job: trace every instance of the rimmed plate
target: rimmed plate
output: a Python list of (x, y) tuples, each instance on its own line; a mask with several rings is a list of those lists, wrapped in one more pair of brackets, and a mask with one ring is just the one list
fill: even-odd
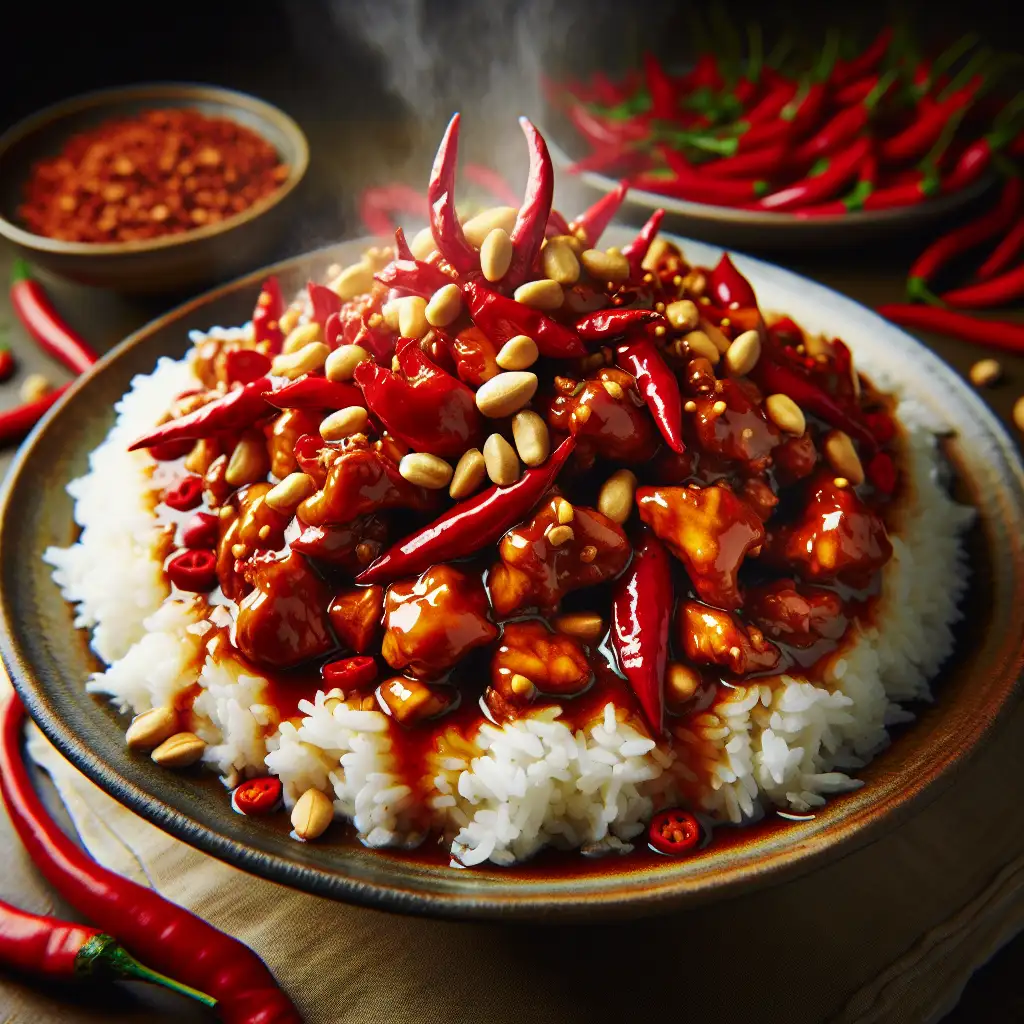
[[(598, 871), (581, 861), (579, 872), (545, 868), (453, 870), (422, 860), (341, 843), (298, 844), (279, 823), (237, 816), (217, 783), (197, 772), (172, 773), (123, 747), (124, 719), (82, 689), (94, 662), (40, 556), (47, 545), (73, 541), (72, 502), (63, 487), (87, 468), (87, 457), (112, 424), (114, 404), (136, 373), (150, 371), (159, 355), (184, 355), (188, 330), (241, 323), (249, 317), (264, 270), (193, 300), (131, 336), (79, 381), (34, 433), (16, 461), (4, 489), (0, 525), (0, 653), (33, 718), (66, 756), (111, 795), (179, 838), (255, 874), (327, 896), (402, 912), (449, 917), (577, 919), (596, 916), (649, 914), (732, 895), (804, 872), (875, 838), (948, 783), (989, 735), (1015, 695), (1024, 659), (1024, 468), (1002, 426), (949, 368), (909, 336), (846, 297), (782, 269), (744, 256), (736, 263), (751, 279), (765, 308), (785, 311), (813, 330), (839, 334), (851, 344), (865, 373), (880, 370), (903, 379), (909, 391), (957, 433), (950, 449), (965, 492), (981, 513), (971, 541), (974, 571), (968, 618), (936, 699), (863, 773), (864, 787), (831, 803), (810, 819), (771, 829), (736, 830), (694, 857), (678, 861), (606, 861)], [(287, 288), (299, 288), (333, 261), (352, 261), (364, 245), (354, 241), (283, 262), (272, 269)], [(713, 264), (720, 252), (704, 244), (680, 240), (688, 256), (696, 263)], [(630, 234), (619, 227), (609, 232), (609, 241), (621, 244)]]

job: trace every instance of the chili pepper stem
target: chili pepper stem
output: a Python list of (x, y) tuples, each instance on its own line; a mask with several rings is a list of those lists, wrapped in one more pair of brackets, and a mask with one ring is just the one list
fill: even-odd
[(217, 1000), (208, 995), (145, 966), (133, 957), (110, 935), (101, 934), (89, 939), (76, 956), (75, 971), (82, 976), (107, 973), (118, 979), (145, 981), (178, 993), (211, 1008), (217, 1006)]
[(906, 289), (908, 297), (913, 301), (918, 301), (938, 307), (944, 307), (945, 303), (929, 288), (924, 278), (911, 276), (907, 280)]

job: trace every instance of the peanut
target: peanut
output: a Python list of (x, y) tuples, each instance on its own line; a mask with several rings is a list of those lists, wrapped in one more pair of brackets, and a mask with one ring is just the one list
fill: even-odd
[(437, 251), (435, 241), (430, 227), (425, 227), (416, 234), (410, 243), (410, 248), (415, 258), (422, 261), (427, 260), (430, 255)]
[(520, 673), (514, 673), (509, 680), (509, 686), (512, 692), (518, 696), (523, 697), (531, 697), (535, 692), (536, 686), (530, 678)]
[(551, 238), (545, 244), (541, 252), (543, 271), (546, 277), (562, 286), (570, 286), (576, 283), (580, 274), (580, 263), (574, 250), (567, 242), (558, 238)]
[(541, 465), (547, 458), (550, 451), (550, 437), (548, 427), (545, 421), (538, 413), (528, 410), (522, 410), (515, 414), (512, 421), (512, 429), (515, 446), (520, 458), (525, 465), (532, 467)]
[(232, 452), (225, 473), (225, 480), (231, 487), (237, 487), (263, 480), (269, 469), (269, 457), (264, 439), (260, 435), (246, 434), (239, 441)]
[(705, 358), (714, 366), (720, 362), (721, 355), (718, 349), (704, 331), (698, 330), (692, 330), (683, 339), (687, 347), (692, 354)]
[(520, 474), (520, 464), (515, 452), (506, 439), (498, 433), (493, 433), (486, 439), (483, 449), (483, 456), (487, 473), (492, 482), (499, 486), (508, 486), (517, 481)]
[(829, 432), (825, 439), (824, 446), (824, 452), (829, 463), (839, 476), (846, 478), (854, 487), (864, 482), (865, 476), (864, 471), (851, 439), (845, 432), (836, 430)]
[(564, 293), (560, 284), (554, 280), (546, 279), (526, 282), (515, 290), (514, 297), (516, 301), (531, 308), (541, 310), (551, 310), (558, 309), (564, 303)]
[(361, 260), (346, 268), (328, 285), (344, 302), (371, 291), (373, 284), (373, 269), (367, 262)]
[(633, 508), (637, 479), (633, 473), (626, 469), (620, 469), (611, 475), (601, 487), (598, 498), (597, 507), (600, 512), (618, 524), (624, 524), (630, 516)]
[(782, 394), (772, 394), (765, 399), (765, 409), (770, 421), (782, 431), (799, 436), (805, 432), (806, 428), (805, 416), (800, 408), (789, 396)]
[(496, 358), (497, 365), (505, 370), (525, 370), (539, 358), (539, 351), (535, 342), (526, 335), (517, 335), (507, 341), (498, 352)]
[(478, 410), (485, 416), (491, 418), (500, 418), (513, 414), (530, 402), (537, 390), (538, 380), (536, 374), (526, 371), (507, 371), (498, 374), (482, 384), (476, 393), (476, 402)]
[(430, 328), (425, 314), (426, 308), (426, 300), (419, 296), (408, 296), (398, 300), (399, 310), (398, 309), (399, 331), (402, 337), (420, 340)]
[(682, 299), (671, 303), (665, 308), (665, 317), (673, 327), (679, 330), (690, 331), (694, 330), (699, 324), (700, 316), (697, 306), (692, 300)]
[(1014, 422), (1018, 429), (1024, 432), (1024, 395), (1016, 400), (1012, 409), (1012, 417)]
[(325, 372), (328, 379), (334, 382), (345, 382), (351, 380), (358, 365), (363, 362), (372, 358), (371, 354), (361, 346), (356, 344), (344, 344), (330, 353), (326, 360), (325, 367)]
[(658, 266), (664, 256), (668, 253), (671, 248), (671, 244), (664, 238), (657, 236), (652, 242), (641, 264), (642, 269), (649, 272), (653, 272)]
[(401, 476), (411, 483), (432, 490), (442, 489), (447, 487), (453, 475), (453, 469), (446, 461), (436, 456), (426, 453), (411, 453), (406, 455), (400, 460), (399, 469)]
[(744, 332), (734, 339), (725, 354), (726, 367), (733, 376), (744, 376), (751, 372), (756, 365), (761, 353), (761, 341), (759, 331), (753, 329)]
[(487, 471), (483, 455), (477, 448), (471, 448), (464, 453), (457, 464), (452, 478), (449, 490), (450, 497), (455, 500), (461, 500), (476, 491), (485, 478)]
[(546, 534), (547, 539), (552, 547), (559, 547), (573, 540), (575, 536), (574, 532), (571, 526), (565, 525), (557, 525), (551, 527)]
[(486, 280), (490, 282), (496, 282), (505, 276), (510, 266), (513, 254), (513, 246), (508, 232), (499, 227), (494, 227), (484, 239), (479, 252), (481, 269)]
[(329, 414), (320, 424), (320, 433), (322, 438), (327, 441), (339, 440), (352, 434), (364, 432), (368, 424), (368, 413), (364, 408), (357, 406), (351, 406)]
[(996, 359), (987, 358), (974, 362), (969, 371), (969, 376), (972, 383), (978, 387), (991, 386), (999, 380), (1002, 374), (1002, 367)]
[(558, 616), (553, 620), (552, 624), (557, 631), (574, 637), (586, 643), (594, 644), (604, 635), (606, 627), (601, 616), (596, 613), (582, 612), (580, 613), (571, 613)]
[(280, 330), (286, 337), (297, 326), (302, 310), (300, 304), (294, 303), (285, 310), (280, 318), (278, 323)]
[(151, 756), (153, 761), (164, 767), (177, 768), (186, 767), (195, 763), (202, 757), (206, 747), (206, 743), (192, 732), (180, 732), (170, 736), (157, 746), (152, 752)]
[(462, 305), (462, 296), (458, 285), (453, 282), (440, 288), (432, 295), (425, 308), (425, 315), (428, 323), (434, 327), (445, 327), (452, 323), (460, 314)]
[(481, 248), (486, 237), (494, 228), (500, 228), (510, 234), (513, 229), (519, 211), (513, 207), (503, 206), (496, 206), (481, 211), (465, 222), (462, 229), (468, 242), (477, 249)]
[(687, 702), (695, 695), (701, 684), (701, 678), (698, 672), (691, 667), (677, 662), (671, 662), (667, 667), (665, 679), (666, 696), (670, 704), (678, 706)]
[(38, 401), (50, 393), (53, 389), (53, 385), (46, 376), (40, 373), (30, 373), (19, 386), (19, 397), (22, 402), (27, 403)]
[(311, 321), (294, 327), (287, 335), (282, 343), (282, 353), (291, 354), (303, 349), (307, 344), (321, 340), (321, 329), (318, 323)]
[(313, 342), (292, 353), (276, 355), (272, 362), (271, 371), (273, 375), (294, 379), (304, 374), (316, 371), (323, 367), (330, 352), (329, 346), (321, 342)]
[(174, 707), (160, 706), (151, 709), (135, 717), (126, 732), (126, 743), (129, 749), (149, 749), (157, 747), (175, 732), (178, 717)]
[(316, 489), (315, 481), (303, 472), (292, 472), (267, 492), (264, 499), (266, 504), (272, 509), (283, 514), (291, 515), (301, 502), (311, 495)]
[(601, 282), (620, 283), (628, 279), (629, 275), (629, 264), (625, 257), (619, 253), (607, 252), (595, 249), (587, 249), (579, 257), (580, 261), (590, 276)]
[(299, 839), (308, 841), (319, 837), (326, 831), (334, 816), (334, 808), (331, 799), (319, 789), (310, 788), (303, 793), (292, 808), (290, 819), (295, 834)]

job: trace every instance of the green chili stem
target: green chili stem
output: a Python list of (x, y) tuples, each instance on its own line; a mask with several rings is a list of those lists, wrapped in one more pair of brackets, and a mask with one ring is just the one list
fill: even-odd
[(953, 77), (949, 83), (939, 94), (938, 99), (942, 102), (961, 89), (983, 68), (991, 69), (999, 64), (995, 59), (996, 55), (990, 47), (983, 47), (971, 57), (960, 71)]
[(887, 93), (898, 76), (898, 71), (895, 69), (891, 69), (879, 78), (879, 80), (865, 98), (863, 102), (870, 111), (876, 106)]
[(764, 64), (763, 45), (763, 34), (759, 23), (753, 22), (747, 24), (748, 49), (747, 79), (753, 83), (759, 83)]
[(796, 41), (792, 32), (786, 32), (779, 39), (766, 58), (764, 63), (776, 70), (778, 70), (790, 53)]
[(838, 31), (830, 27), (826, 34), (821, 57), (812, 74), (812, 80), (823, 83), (831, 73), (838, 55), (839, 37)]
[(920, 162), (919, 167), (926, 173), (934, 168), (952, 142), (961, 123), (966, 114), (968, 108), (964, 107), (947, 120), (938, 138), (931, 149)]
[(926, 88), (930, 89), (932, 84), (942, 75), (952, 68), (960, 59), (980, 41), (980, 37), (978, 33), (971, 31), (962, 36), (952, 44), (935, 59), (926, 83)]

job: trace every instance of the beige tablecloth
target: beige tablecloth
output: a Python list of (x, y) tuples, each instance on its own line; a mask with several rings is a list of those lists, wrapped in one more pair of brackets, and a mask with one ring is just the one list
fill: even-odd
[[(100, 861), (192, 909), (259, 951), (312, 1024), (503, 1024), (665, 1020), (833, 1022), (934, 1022), (954, 1004), (971, 973), (1024, 925), (1024, 708), (1018, 707), (1007, 724), (942, 796), (881, 841), (803, 879), (714, 906), (649, 921), (568, 927), (447, 923), (399, 917), (331, 902), (249, 876), (174, 840), (112, 800), (74, 769), (33, 729), (31, 752), (52, 776), (87, 847)], [(53, 1024), (52, 1012), (39, 1011), (30, 989), (0, 986), (0, 1004), (17, 1024)]]

